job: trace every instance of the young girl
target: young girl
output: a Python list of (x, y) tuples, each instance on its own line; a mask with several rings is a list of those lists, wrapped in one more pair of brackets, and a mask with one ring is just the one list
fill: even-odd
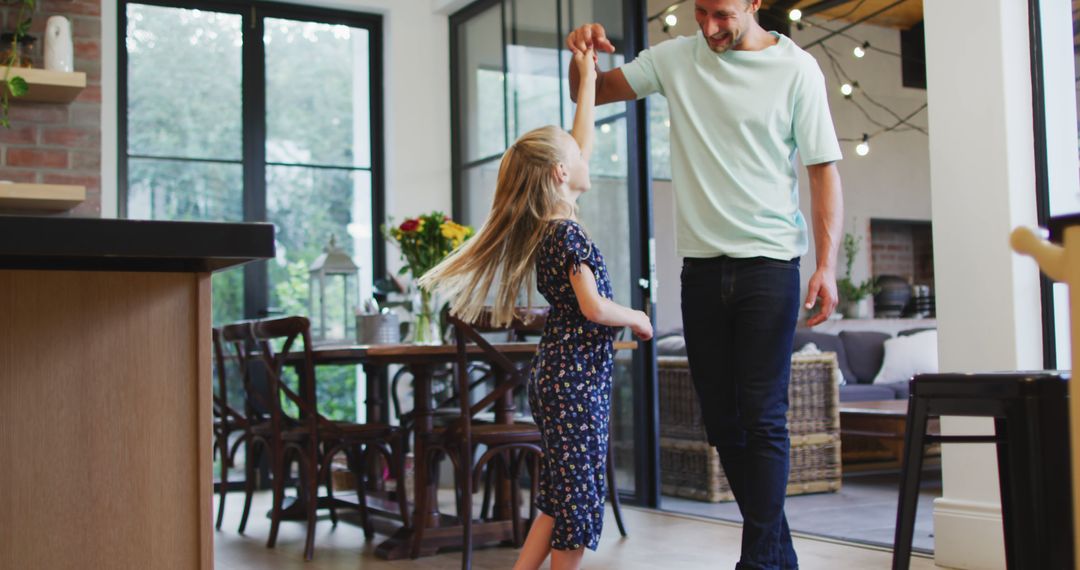
[(604, 259), (576, 219), (576, 199), (590, 188), (588, 160), (593, 145), (595, 68), (592, 50), (572, 57), (582, 76), (572, 134), (553, 126), (538, 128), (522, 136), (503, 154), (492, 209), (479, 233), (418, 281), (420, 286), (450, 295), (452, 312), (467, 323), (478, 318), (493, 283), (499, 278), (492, 315), (495, 324), (510, 324), (516, 299), (523, 286), (531, 293), (534, 282), (551, 307), (533, 366), (528, 389), (533, 416), (542, 434), (544, 454), (541, 462), (537, 506), (541, 513), (533, 523), (514, 569), (537, 569), (551, 552), (553, 570), (578, 568), (585, 548), (596, 549), (602, 528), (606, 490), (606, 465), (614, 336), (625, 325), (642, 341), (653, 336), (648, 315), (612, 302), (612, 290)]

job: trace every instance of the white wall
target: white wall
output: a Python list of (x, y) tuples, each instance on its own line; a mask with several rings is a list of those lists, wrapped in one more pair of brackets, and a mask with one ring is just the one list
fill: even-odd
[[(931, 217), (928, 136), (915, 131), (885, 133), (871, 140), (871, 152), (863, 158), (855, 154), (853, 141), (841, 143), (845, 158), (838, 163), (844, 191), (844, 230), (865, 238), (853, 268), (853, 279), (860, 281), (870, 276), (870, 252), (866, 236), (871, 218), (930, 221)], [(902, 87), (900, 58), (871, 50), (862, 60), (854, 58), (851, 51), (857, 42), (837, 37), (826, 42), (847, 74), (860, 83), (861, 89), (903, 117), (927, 102), (926, 90)], [(672, 199), (670, 181), (655, 181), (654, 186), (654, 207), (659, 279), (658, 329), (681, 327), (679, 300), (679, 264), (675, 251), (673, 206), (663, 201)], [(840, 94), (839, 86), (828, 60), (820, 48), (811, 48), (810, 53), (817, 58), (829, 90), (829, 99), (838, 138), (861, 138), (863, 133), (872, 134), (878, 130), (854, 105)], [(848, 34), (877, 47), (899, 54), (900, 34), (897, 30), (864, 24), (851, 29)], [(690, 2), (676, 12), (680, 23), (671, 31), (688, 36), (696, 30)], [(810, 193), (805, 169), (800, 166), (800, 206), (810, 223)], [(802, 292), (816, 267), (812, 231), (809, 250), (802, 263)], [(891, 125), (896, 119), (857, 95), (856, 100), (879, 122)], [(809, 28), (803, 31), (793, 30), (793, 40), (805, 45), (823, 33)], [(667, 39), (655, 21), (649, 28), (652, 42)], [(928, 121), (924, 110), (909, 121), (925, 128)], [(842, 277), (844, 259), (842, 251), (837, 270)]]
[[(432, 209), (451, 210), (451, 197), (449, 71), (449, 24), (446, 10), (457, 7), (454, 2), (443, 0), (434, 4), (429, 0), (292, 0), (291, 3), (378, 14), (383, 15), (386, 197), (387, 214), (398, 219)], [(117, 8), (114, 2), (102, 2), (103, 95), (102, 114), (102, 217), (115, 217), (117, 212), (116, 91)], [(391, 247), (387, 256), (389, 268), (392, 272), (399, 266), (397, 251)]]

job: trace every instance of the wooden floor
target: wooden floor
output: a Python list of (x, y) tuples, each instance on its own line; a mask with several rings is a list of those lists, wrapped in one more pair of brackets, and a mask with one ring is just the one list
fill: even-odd
[[(304, 524), (297, 522), (282, 522), (276, 549), (266, 549), (265, 544), (270, 522), (265, 517), (269, 504), (269, 493), (262, 492), (256, 495), (245, 536), (236, 532), (242, 504), (242, 493), (229, 493), (223, 528), (215, 534), (215, 567), (220, 570), (258, 569), (263, 570), (288, 569), (321, 570), (354, 569), (460, 569), (460, 552), (446, 552), (434, 557), (389, 562), (374, 557), (372, 543), (365, 543), (362, 532), (357, 526), (343, 521), (335, 528), (325, 516), (316, 526), (316, 559), (306, 564), (303, 559)], [(624, 516), (630, 536), (622, 539), (608, 509), (604, 533), (597, 552), (586, 552), (582, 568), (630, 570), (734, 568), (738, 558), (741, 528), (735, 524), (624, 506)], [(890, 567), (891, 555), (888, 551), (805, 537), (797, 537), (795, 544), (802, 570), (829, 569), (882, 569)], [(475, 550), (473, 567), (477, 570), (510, 569), (518, 553), (515, 549), (497, 546)], [(935, 568), (931, 559), (915, 558), (910, 567), (915, 570)], [(376, 534), (374, 543), (381, 542), (386, 536)]]

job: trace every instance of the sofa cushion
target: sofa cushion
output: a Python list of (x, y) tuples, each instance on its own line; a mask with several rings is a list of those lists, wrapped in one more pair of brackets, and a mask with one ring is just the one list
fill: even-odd
[(684, 337), (680, 334), (674, 334), (658, 338), (656, 342), (657, 352), (658, 356), (687, 356), (686, 347)]
[(875, 377), (873, 383), (878, 384), (906, 381), (917, 374), (938, 372), (937, 331), (932, 329), (907, 336), (892, 338), (885, 341), (884, 346), (885, 353), (881, 369)]
[(936, 327), (919, 327), (915, 328), (907, 329), (897, 332), (896, 335), (898, 337), (911, 336), (911, 335), (930, 330), (936, 330)]
[(845, 350), (850, 368), (854, 374), (857, 383), (868, 384), (873, 381), (881, 367), (884, 357), (884, 341), (892, 337), (887, 333), (864, 331), (841, 331), (839, 335)]
[(808, 329), (796, 329), (793, 344), (793, 350), (797, 351), (809, 343), (814, 343), (822, 352), (836, 352), (840, 370), (846, 384), (852, 384), (856, 382), (856, 377), (849, 365), (844, 345), (837, 335), (812, 331)]
[(878, 384), (874, 384), (872, 386), (888, 388), (894, 392), (894, 399), (898, 399), (905, 400), (909, 398), (910, 390), (910, 383), (907, 381), (901, 381), (897, 382), (893, 382)]
[(839, 388), (839, 402), (875, 401), (896, 399), (896, 391), (885, 385), (859, 384), (847, 384)]

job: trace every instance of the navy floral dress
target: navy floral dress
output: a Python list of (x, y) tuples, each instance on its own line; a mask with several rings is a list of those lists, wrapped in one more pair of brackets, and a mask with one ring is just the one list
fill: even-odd
[(539, 249), (536, 261), (538, 290), (551, 306), (538, 352), (533, 362), (528, 392), (533, 416), (542, 434), (543, 453), (538, 487), (537, 508), (555, 519), (551, 546), (559, 551), (586, 547), (595, 550), (601, 535), (607, 486), (606, 471), (614, 336), (619, 329), (587, 321), (581, 312), (569, 278), (571, 271), (578, 271), (580, 264), (587, 264), (595, 274), (599, 295), (612, 299), (612, 288), (603, 257), (579, 225), (571, 220), (554, 221)]

